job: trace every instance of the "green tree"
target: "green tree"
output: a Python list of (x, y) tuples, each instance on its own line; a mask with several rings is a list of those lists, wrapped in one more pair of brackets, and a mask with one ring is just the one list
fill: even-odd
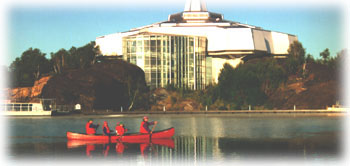
[(325, 63), (329, 60), (330, 56), (330, 53), (328, 48), (327, 48), (322, 52), (320, 53), (320, 57), (324, 58), (323, 59), (324, 64)]
[(307, 54), (305, 61), (308, 63), (313, 62), (315, 62), (315, 60), (311, 54)]
[(69, 56), (70, 56), (68, 51), (64, 49), (61, 49), (55, 53), (51, 53), (51, 63), (55, 73), (61, 73), (64, 68), (67, 67), (66, 61), (68, 60), (69, 62)]
[(282, 66), (278, 63), (276, 59), (270, 58), (266, 58), (256, 61), (249, 61), (244, 64), (240, 64), (238, 67), (234, 68), (229, 64), (225, 64), (220, 74), (218, 79), (217, 90), (211, 91), (211, 94), (204, 95), (210, 97), (215, 100), (211, 101), (203, 97), (204, 101), (211, 104), (215, 107), (222, 106), (224, 102), (227, 109), (246, 109), (249, 105), (256, 106), (262, 106), (265, 104), (267, 96), (271, 94), (278, 88), (287, 81), (288, 77), (287, 73)]
[(209, 85), (209, 87), (208, 85), (204, 91), (200, 91), (203, 93), (199, 93), (199, 98), (198, 96), (200, 103), (204, 106), (209, 106), (215, 103), (215, 102), (218, 98), (218, 86), (216, 85)]
[(261, 82), (258, 78), (257, 74), (249, 67), (252, 65), (239, 65), (235, 70), (230, 64), (225, 64), (220, 74), (218, 79), (218, 83), (219, 99), (224, 100), (228, 104), (232, 104), (238, 107), (234, 109), (240, 109), (244, 105), (248, 104), (257, 105), (263, 104), (265, 99), (265, 95), (261, 89)]
[(287, 75), (285, 70), (279, 65), (275, 59), (267, 59), (269, 60), (258, 62), (260, 63), (254, 64), (249, 64), (251, 65), (246, 67), (250, 68), (247, 70), (251, 70), (255, 72), (259, 80), (262, 84), (261, 86), (261, 90), (267, 95), (269, 95), (273, 90), (277, 89), (280, 85), (286, 81), (288, 76)]
[(79, 67), (80, 68), (87, 68), (89, 67), (96, 62), (96, 57), (99, 53), (99, 48), (95, 46), (95, 42), (91, 42), (79, 48), (72, 47), (69, 51), (72, 57), (70, 59), (72, 67), (75, 68)]
[(79, 68), (83, 69), (87, 68), (96, 63), (96, 56), (100, 53), (99, 49), (100, 48), (95, 46), (95, 42), (91, 42), (81, 47), (75, 48), (77, 47), (71, 47), (68, 51), (64, 49), (60, 49), (60, 50), (54, 53), (51, 53), (51, 63), (53, 67), (55, 73), (60, 73), (65, 69), (79, 69)]
[(302, 66), (305, 62), (305, 49), (299, 41), (295, 41), (289, 46), (288, 51), (288, 59), (286, 62), (286, 66), (285, 64), (286, 71), (289, 75), (292, 74), (302, 74)]
[(12, 85), (16, 87), (21, 86), (31, 86), (33, 85), (35, 80), (39, 79), (42, 74), (45, 74), (50, 72), (52, 68), (51, 69), (50, 63), (48, 59), (47, 60), (44, 53), (43, 53), (38, 49), (29, 48), (29, 49), (23, 52), (20, 58), (16, 58), (16, 60), (15, 61), (11, 63), (10, 68), (12, 83)]
[(289, 57), (293, 57), (297, 59), (304, 59), (305, 57), (305, 48), (303, 48), (302, 43), (301, 43), (298, 41), (294, 41), (289, 47), (287, 51), (288, 51), (288, 53)]

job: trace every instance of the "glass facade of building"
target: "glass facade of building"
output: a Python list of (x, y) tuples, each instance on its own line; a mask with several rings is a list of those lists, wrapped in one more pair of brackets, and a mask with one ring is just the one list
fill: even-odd
[(141, 33), (130, 36), (123, 37), (123, 59), (138, 66), (144, 70), (145, 74), (146, 82), (152, 89), (160, 87), (164, 87), (170, 84), (174, 85), (176, 87), (194, 89), (192, 90), (204, 89), (207, 84), (206, 81), (206, 54), (207, 40), (205, 37), (162, 34)]

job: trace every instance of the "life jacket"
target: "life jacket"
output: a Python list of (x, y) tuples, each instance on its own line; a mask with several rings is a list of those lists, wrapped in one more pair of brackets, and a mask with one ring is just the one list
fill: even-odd
[(106, 133), (109, 134), (110, 132), (110, 130), (108, 124), (104, 124), (103, 127), (104, 128), (106, 128)]
[(146, 131), (148, 130), (144, 128), (144, 124), (148, 122), (142, 121), (140, 127), (140, 133), (147, 134), (150, 132)]
[(116, 130), (117, 135), (123, 135), (124, 133), (122, 126), (116, 126), (115, 130)]
[(116, 126), (116, 130), (117, 134), (121, 136), (124, 135), (125, 132), (127, 132), (127, 128), (126, 130), (123, 126), (118, 125), (120, 126)]
[(92, 124), (92, 121), (91, 123), (89, 122), (87, 123), (85, 129), (86, 127), (86, 134), (90, 135), (91, 134), (95, 134), (96, 133), (96, 129), (94, 128), (90, 128), (90, 124)]

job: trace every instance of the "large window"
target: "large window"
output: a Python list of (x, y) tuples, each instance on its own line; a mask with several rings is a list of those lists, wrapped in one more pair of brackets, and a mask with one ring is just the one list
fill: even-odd
[(123, 50), (124, 60), (137, 65), (145, 71), (146, 83), (152, 88), (164, 87), (169, 84), (171, 84), (177, 87), (196, 89), (204, 89), (207, 84), (206, 73), (206, 45), (207, 41), (205, 37), (172, 35), (162, 34), (152, 34), (145, 33), (132, 36), (123, 37)]

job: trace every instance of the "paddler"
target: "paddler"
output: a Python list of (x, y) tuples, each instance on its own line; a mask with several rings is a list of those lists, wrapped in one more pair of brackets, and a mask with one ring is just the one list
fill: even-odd
[(92, 135), (96, 134), (96, 131), (99, 126), (99, 124), (95, 125), (93, 124), (93, 120), (91, 119), (90, 118), (86, 124), (85, 129), (86, 127), (86, 134), (88, 135)]
[(127, 130), (124, 125), (125, 124), (121, 123), (118, 122), (115, 129), (116, 131), (116, 135), (123, 136), (127, 131)]
[(157, 124), (157, 121), (150, 122), (148, 121), (148, 117), (146, 116), (144, 116), (140, 126), (140, 133), (145, 134), (152, 134), (153, 131), (149, 129), (150, 124), (151, 125), (153, 125)]
[(103, 128), (103, 134), (109, 136), (113, 135), (111, 134), (112, 130), (111, 131), (108, 125), (107, 121), (104, 121)]

